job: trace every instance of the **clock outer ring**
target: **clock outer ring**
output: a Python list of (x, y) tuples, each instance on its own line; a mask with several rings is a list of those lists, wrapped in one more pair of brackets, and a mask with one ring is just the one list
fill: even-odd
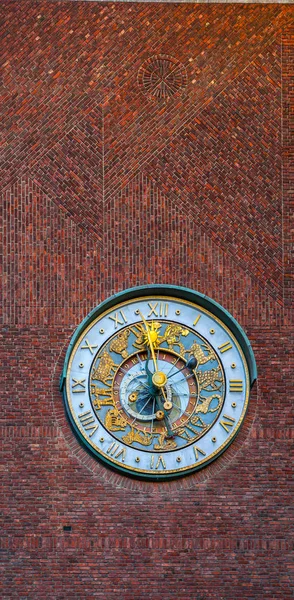
[[(236, 437), (243, 422), (248, 407), (250, 390), (257, 376), (256, 361), (249, 341), (243, 330), (231, 315), (216, 302), (198, 292), (177, 286), (165, 285), (152, 285), (132, 288), (109, 298), (91, 311), (78, 327), (73, 335), (66, 354), (60, 385), (66, 407), (66, 412), (73, 430), (86, 449), (100, 461), (115, 470), (137, 478), (157, 481), (169, 480), (190, 474), (206, 466), (224, 452)], [(97, 450), (84, 436), (79, 423), (75, 420), (70, 407), (69, 397), (67, 393), (66, 376), (71, 364), (77, 347), (83, 334), (92, 327), (93, 323), (103, 314), (109, 312), (114, 307), (118, 307), (123, 303), (137, 299), (159, 296), (163, 298), (166, 294), (174, 299), (182, 300), (202, 308), (228, 329), (235, 339), (243, 361), (248, 385), (244, 406), (239, 420), (239, 424), (229, 437), (210, 457), (200, 460), (191, 466), (179, 468), (174, 471), (156, 473), (142, 470), (112, 461), (101, 449)], [(239, 334), (239, 339), (228, 325), (228, 321), (236, 327)], [(245, 345), (251, 358), (249, 365), (244, 351)], [(226, 319), (219, 317), (219, 312), (226, 315)], [(200, 296), (203, 303), (198, 302)], [(240, 335), (243, 342), (240, 345)]]

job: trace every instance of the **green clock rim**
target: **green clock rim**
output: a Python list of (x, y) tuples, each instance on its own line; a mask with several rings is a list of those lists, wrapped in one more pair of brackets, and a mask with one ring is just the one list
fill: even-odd
[(218, 303), (206, 295), (194, 290), (185, 287), (168, 284), (149, 284), (151, 285), (138, 286), (116, 293), (102, 302), (91, 311), (87, 315), (76, 329), (70, 341), (65, 358), (64, 365), (60, 381), (60, 389), (62, 392), (65, 382), (67, 369), (73, 347), (76, 341), (89, 324), (101, 314), (105, 311), (118, 303), (133, 299), (139, 296), (143, 297), (152, 295), (156, 296), (160, 296), (166, 293), (172, 293), (174, 297), (192, 302), (204, 308), (220, 319), (232, 332), (239, 343), (246, 359), (249, 372), (250, 384), (252, 387), (257, 378), (257, 368), (255, 358), (252, 347), (248, 338), (243, 329), (231, 314)]

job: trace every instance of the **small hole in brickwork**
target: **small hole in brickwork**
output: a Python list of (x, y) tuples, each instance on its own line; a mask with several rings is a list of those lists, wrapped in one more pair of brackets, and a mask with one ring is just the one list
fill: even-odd
[(71, 532), (72, 530), (72, 526), (68, 526), (70, 525), (67, 526), (63, 526), (63, 531), (67, 532)]

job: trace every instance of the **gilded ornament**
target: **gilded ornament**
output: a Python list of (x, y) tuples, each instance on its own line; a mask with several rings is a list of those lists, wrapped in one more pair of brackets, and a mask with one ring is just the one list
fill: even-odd
[[(201, 404), (198, 404), (195, 410), (195, 413), (202, 413), (204, 414), (216, 412), (219, 408), (222, 398), (221, 396), (215, 394), (208, 397), (201, 397), (201, 395), (199, 399), (201, 402)], [(215, 400), (217, 400), (217, 405), (213, 407), (215, 408), (210, 408), (211, 403)]]
[(129, 329), (127, 327), (125, 330), (121, 332), (114, 338), (109, 347), (110, 351), (119, 354), (124, 358), (128, 358), (127, 346), (128, 348), (128, 340), (130, 333)]
[(117, 408), (115, 408), (107, 411), (104, 422), (106, 428), (110, 431), (124, 431), (127, 425), (127, 421), (122, 416), (119, 412)]
[(136, 442), (140, 444), (145, 446), (149, 446), (152, 443), (153, 439), (153, 434), (149, 432), (142, 432), (137, 429), (133, 428), (132, 426), (130, 430), (126, 435), (122, 437), (122, 439), (126, 444), (130, 445)]
[(93, 402), (94, 405), (96, 409), (100, 410), (102, 406), (110, 406), (110, 405), (114, 406), (114, 402), (111, 388), (101, 388), (95, 384), (91, 384), (91, 393), (94, 397), (95, 398)]
[(220, 367), (207, 371), (196, 371), (197, 378), (200, 390), (210, 388), (214, 390), (219, 390), (223, 384), (223, 379)]
[(98, 367), (95, 368), (93, 372), (92, 379), (102, 381), (105, 385), (112, 377), (112, 372), (114, 373), (117, 367), (117, 366), (107, 351), (104, 351), (100, 358)]
[[(201, 344), (201, 345), (195, 342), (194, 342), (188, 352), (193, 355), (196, 359), (198, 365), (202, 365), (207, 363), (207, 362), (216, 360), (216, 355), (213, 349), (206, 344)], [(208, 353), (206, 354), (204, 353), (204, 349)]]
[(143, 324), (135, 324), (135, 326), (130, 328), (132, 332), (135, 336), (136, 340), (133, 344), (134, 347), (142, 350), (147, 348), (145, 347), (150, 347), (150, 344), (148, 334), (149, 332), (149, 335), (152, 341), (153, 346), (156, 350), (158, 348), (162, 339), (159, 335), (159, 331), (161, 327), (161, 323), (152, 321), (152, 324), (147, 324), (149, 331), (148, 333), (145, 328)]
[(160, 343), (167, 342), (169, 349), (173, 350), (175, 346), (179, 348), (179, 355), (184, 356), (186, 352), (186, 348), (184, 346), (180, 341), (180, 336), (187, 337), (190, 331), (186, 328), (184, 328), (180, 325), (176, 324), (169, 324), (166, 328), (163, 338), (162, 338)]
[(177, 443), (174, 439), (170, 438), (167, 439), (167, 437), (166, 433), (162, 433), (158, 438), (158, 442), (154, 445), (154, 449), (157, 450), (166, 450), (164, 451), (176, 449), (175, 448), (177, 447)]

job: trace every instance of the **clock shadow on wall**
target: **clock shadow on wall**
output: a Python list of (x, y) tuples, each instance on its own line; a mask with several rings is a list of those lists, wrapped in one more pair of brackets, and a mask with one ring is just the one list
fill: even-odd
[(229, 446), (239, 432), (248, 407), (250, 391), (257, 377), (256, 363), (250, 343), (243, 330), (233, 317), (217, 303), (201, 293), (182, 287), (167, 285), (154, 285), (132, 288), (112, 296), (90, 312), (76, 330), (68, 347), (60, 384), (67, 414), (74, 434), (91, 455), (112, 469), (129, 476), (145, 480), (164, 481), (191, 474), (217, 459)]

